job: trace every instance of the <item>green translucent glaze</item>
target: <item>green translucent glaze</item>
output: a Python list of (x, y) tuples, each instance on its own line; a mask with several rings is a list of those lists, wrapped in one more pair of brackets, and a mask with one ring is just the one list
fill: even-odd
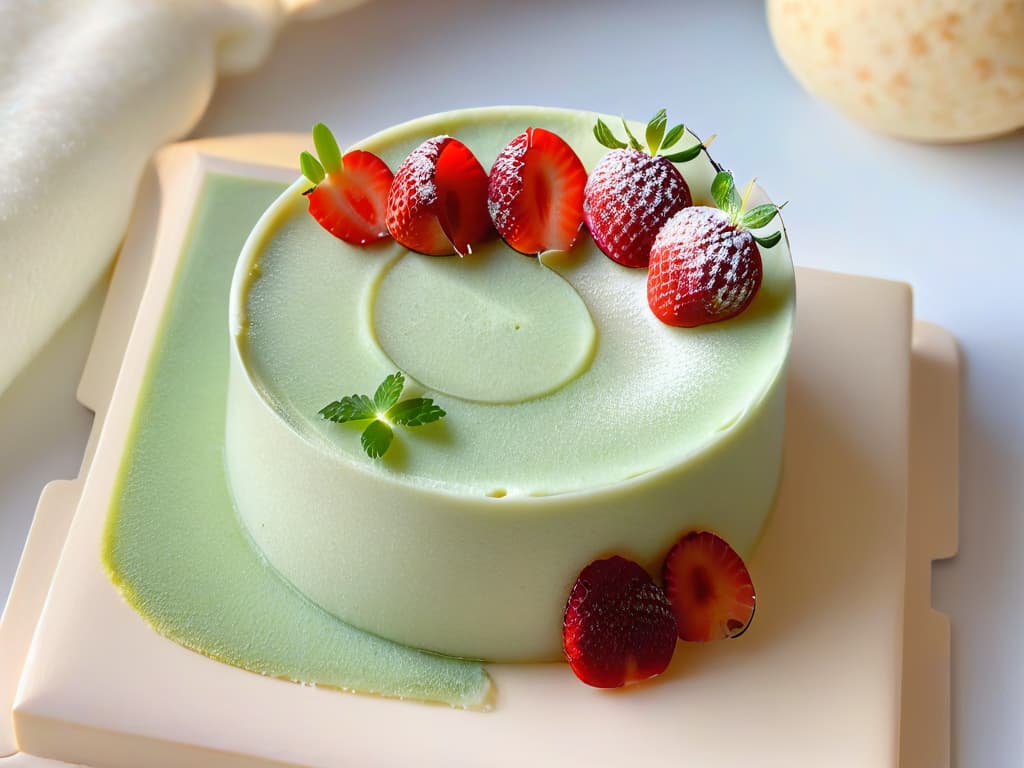
[(105, 535), (103, 557), (112, 579), (135, 609), (160, 633), (211, 658), (266, 675), (335, 688), (477, 708), (486, 707), (491, 693), (491, 680), (479, 664), (437, 656), (398, 645), (344, 624), (302, 597), (257, 555), (235, 515), (223, 467), (226, 384), (229, 355), (226, 319), (228, 291), (237, 256), (254, 222), (284, 187), (273, 182), (210, 174), (204, 183), (171, 298), (149, 363), (123, 460)]

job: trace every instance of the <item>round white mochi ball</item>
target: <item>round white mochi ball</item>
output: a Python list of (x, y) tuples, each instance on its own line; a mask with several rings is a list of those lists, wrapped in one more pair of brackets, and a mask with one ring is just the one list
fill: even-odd
[(1024, 0), (767, 0), (768, 19), (778, 52), (795, 76), (810, 91), (871, 128), (903, 138), (924, 141), (967, 141), (1007, 133), (1024, 126)]

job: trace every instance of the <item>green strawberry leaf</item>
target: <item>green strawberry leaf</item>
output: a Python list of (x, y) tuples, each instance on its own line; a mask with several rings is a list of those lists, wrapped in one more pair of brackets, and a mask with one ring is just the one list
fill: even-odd
[(303, 151), (300, 155), (299, 163), (302, 175), (315, 185), (320, 183), (325, 177), (325, 172), (323, 167), (320, 162), (307, 151)]
[(753, 229), (763, 227), (772, 221), (779, 212), (779, 207), (773, 204), (763, 204), (747, 211), (743, 215), (740, 222), (742, 226)]
[(377, 415), (377, 409), (373, 401), (365, 395), (352, 395), (330, 403), (319, 411), (319, 415), (325, 419), (337, 423), (343, 423), (375, 419)]
[(617, 139), (604, 121), (598, 118), (594, 128), (594, 134), (597, 141), (602, 145), (610, 149), (616, 149), (627, 148), (626, 144)]
[(373, 400), (377, 413), (383, 413), (396, 404), (404, 388), (405, 380), (404, 376), (401, 372), (397, 372), (388, 376), (377, 389), (374, 395)]
[(342, 156), (338, 145), (330, 129), (324, 123), (317, 123), (312, 130), (314, 143), (321, 162), (327, 173), (334, 173), (342, 168)]
[(777, 244), (780, 240), (782, 235), (781, 231), (765, 237), (754, 237), (754, 240), (760, 245), (765, 248), (771, 248)]
[(362, 432), (360, 441), (363, 449), (371, 459), (378, 459), (387, 451), (390, 446), (394, 436), (392, 428), (384, 422), (375, 419)]
[(736, 188), (732, 174), (726, 171), (721, 171), (716, 176), (712, 184), (711, 190), (712, 196), (717, 206), (734, 218), (739, 211), (741, 204), (741, 200)]
[(679, 124), (670, 129), (665, 135), (661, 143), (660, 149), (668, 149), (675, 145), (682, 137), (685, 131), (685, 128), (683, 124)]
[(416, 427), (437, 421), (446, 415), (445, 411), (434, 403), (431, 398), (413, 398), (394, 405), (387, 413), (387, 417), (394, 423), (409, 427)]
[(623, 116), (621, 120), (626, 134), (629, 140), (629, 145), (634, 149), (638, 151), (643, 151), (642, 145), (640, 143), (631, 131), (626, 120)]
[(696, 158), (704, 148), (702, 144), (698, 144), (676, 153), (664, 155), (664, 157), (674, 163), (683, 163), (688, 162)]
[(667, 114), (664, 108), (656, 113), (649, 122), (646, 128), (645, 139), (652, 156), (657, 153), (661, 145), (667, 126)]

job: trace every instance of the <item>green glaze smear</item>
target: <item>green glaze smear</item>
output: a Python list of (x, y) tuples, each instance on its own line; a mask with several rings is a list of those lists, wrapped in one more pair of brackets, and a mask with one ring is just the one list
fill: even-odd
[(103, 560), (111, 577), (128, 601), (160, 634), (209, 657), (260, 674), (338, 689), (480, 709), (488, 709), (492, 693), (491, 679), (479, 663), (446, 658), (402, 646), (344, 624), (304, 598), (265, 564), (236, 520), (223, 466), (226, 385), (229, 355), (227, 304), (232, 272), (244, 240), (261, 213), (283, 191), (283, 184), (211, 173), (202, 189), (171, 297), (149, 362), (123, 458), (104, 537)]

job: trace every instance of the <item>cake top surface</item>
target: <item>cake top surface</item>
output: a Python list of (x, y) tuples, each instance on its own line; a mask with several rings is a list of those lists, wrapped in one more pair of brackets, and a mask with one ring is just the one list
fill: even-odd
[[(252, 234), (235, 278), (237, 336), (243, 364), (264, 398), (293, 429), (331, 456), (407, 482), (454, 492), (506, 497), (545, 496), (601, 488), (693, 459), (717, 441), (729, 439), (730, 427), (767, 392), (783, 370), (789, 346), (794, 304), (792, 266), (785, 238), (770, 248), (760, 248), (764, 279), (750, 306), (736, 318), (696, 328), (672, 328), (653, 315), (647, 300), (648, 269), (623, 266), (606, 257), (585, 230), (569, 251), (524, 257), (496, 237), (462, 256), (435, 257), (409, 251), (391, 240), (359, 248), (331, 236), (305, 211), (308, 182), (298, 181), (273, 205)], [(609, 151), (594, 139), (595, 113), (519, 106), (465, 110), (420, 119), (385, 131), (359, 144), (395, 168), (422, 142), (439, 135), (457, 136), (489, 170), (508, 142), (529, 127), (548, 129), (567, 141), (590, 173)], [(406, 375), (405, 397), (430, 396), (447, 414), (445, 419), (415, 430), (403, 430), (385, 457), (370, 461), (360, 446), (360, 430), (326, 421), (318, 414), (325, 404), (352, 393), (370, 394), (396, 370)], [(697, 205), (711, 203), (716, 168), (705, 152), (678, 165)], [(679, 143), (684, 147), (697, 142), (688, 132)]]

